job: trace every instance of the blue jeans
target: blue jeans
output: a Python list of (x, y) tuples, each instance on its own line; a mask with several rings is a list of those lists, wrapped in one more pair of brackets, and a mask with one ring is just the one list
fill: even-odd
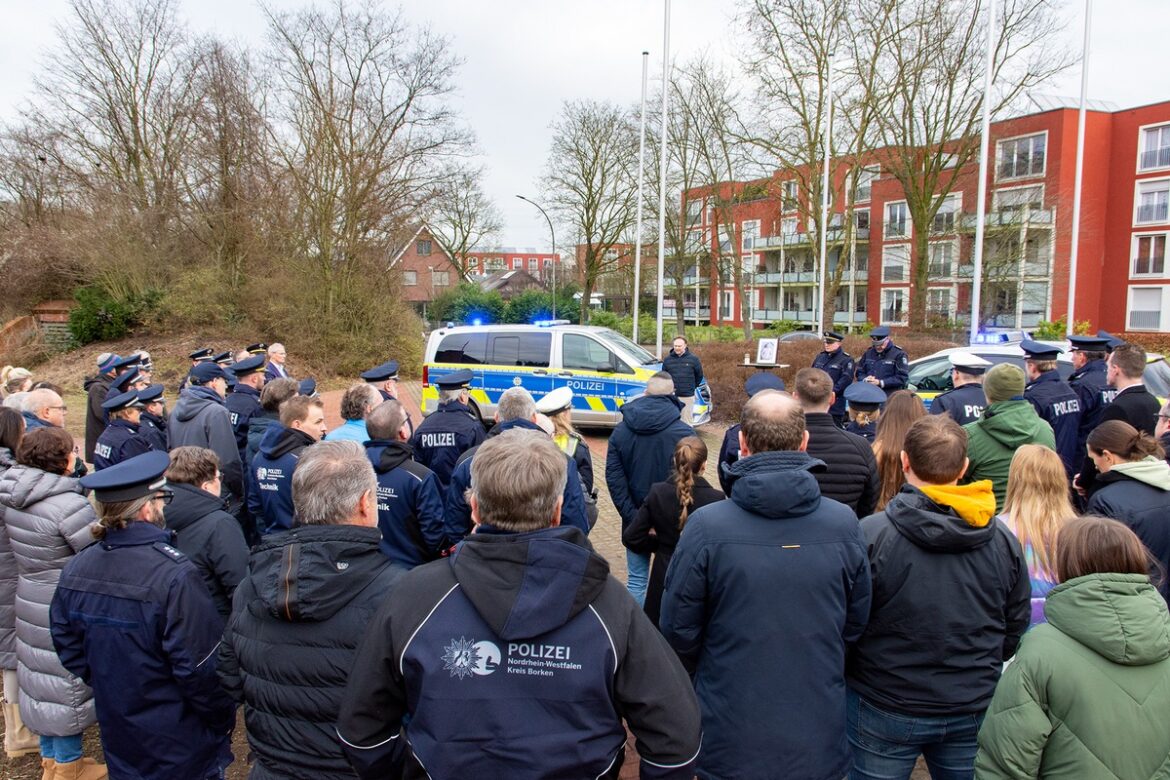
[(882, 710), (850, 689), (847, 693), (847, 730), (854, 757), (854, 766), (850, 776), (851, 780), (908, 780), (920, 754), (925, 758), (932, 780), (973, 780), (978, 732), (985, 713), (944, 716), (909, 716)]
[(69, 763), (79, 760), (82, 756), (82, 734), (68, 736), (40, 736), (40, 751), (43, 758), (52, 759), (59, 763)]
[(643, 606), (647, 589), (651, 556), (626, 550), (627, 562), (627, 588), (639, 606)]

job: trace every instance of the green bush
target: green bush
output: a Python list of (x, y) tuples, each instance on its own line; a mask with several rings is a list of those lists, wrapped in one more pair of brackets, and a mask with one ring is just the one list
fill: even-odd
[(132, 328), (140, 324), (146, 316), (157, 308), (162, 298), (161, 292), (157, 290), (148, 290), (140, 295), (135, 295), (126, 300), (116, 300), (100, 287), (90, 286), (77, 289), (73, 295), (78, 305), (70, 312), (69, 329), (76, 343), (82, 345), (98, 341), (116, 340), (127, 336)]
[[(1065, 315), (1053, 321), (1041, 320), (1033, 330), (1033, 337), (1039, 340), (1058, 341), (1066, 339), (1067, 321)], [(1095, 332), (1090, 321), (1077, 321), (1074, 325), (1074, 333), (1080, 335), (1088, 335)]]
[(467, 323), (479, 318), (485, 323), (497, 323), (504, 322), (508, 306), (498, 292), (485, 292), (475, 284), (463, 283), (456, 288), (437, 297), (431, 305), (431, 315), (435, 320), (460, 324)]
[[(535, 288), (521, 292), (506, 303), (503, 321), (512, 324), (525, 324), (540, 320), (553, 319), (553, 295), (549, 292)], [(576, 322), (579, 317), (579, 303), (563, 290), (558, 290), (555, 319), (560, 319)]]
[(799, 322), (791, 320), (772, 321), (768, 326), (767, 330), (777, 335), (783, 335), (792, 332), (804, 329), (804, 326)]

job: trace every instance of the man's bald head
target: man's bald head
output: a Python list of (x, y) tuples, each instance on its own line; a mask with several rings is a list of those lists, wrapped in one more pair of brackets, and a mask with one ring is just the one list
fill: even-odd
[(745, 406), (741, 419), (741, 427), (743, 438), (748, 450), (754, 454), (773, 451), (798, 451), (803, 449), (806, 442), (806, 432), (804, 412), (799, 403), (788, 394), (766, 389), (754, 395)]

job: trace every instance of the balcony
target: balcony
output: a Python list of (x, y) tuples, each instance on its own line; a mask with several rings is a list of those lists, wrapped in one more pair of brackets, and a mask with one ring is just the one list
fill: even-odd
[(1128, 328), (1135, 330), (1159, 330), (1161, 327), (1161, 311), (1148, 311), (1132, 310), (1129, 315)]
[[(672, 319), (677, 316), (675, 307), (663, 307), (663, 319)], [(683, 309), (684, 319), (695, 319), (695, 310), (693, 306), (688, 306)], [(710, 307), (700, 307), (698, 314), (699, 319), (710, 319)]]
[[(1052, 227), (1054, 220), (1054, 211), (1049, 209), (1022, 208), (1024, 209), (1008, 209), (986, 212), (985, 217), (985, 226), (989, 228), (1000, 227), (1020, 227), (1026, 225), (1030, 227)], [(963, 230), (974, 230), (976, 226), (976, 214), (966, 213), (961, 216), (959, 223)]]
[[(812, 246), (813, 235), (810, 231), (800, 233), (788, 233), (775, 236), (760, 237), (754, 238), (753, 251), (776, 250), (786, 248)], [(844, 238), (844, 230), (838, 226), (828, 229), (826, 239), (828, 243), (841, 242)], [(859, 242), (867, 242), (869, 238), (869, 228), (858, 228), (853, 231), (855, 240)]]
[(1144, 171), (1147, 170), (1170, 167), (1170, 147), (1164, 147), (1162, 148), (1149, 150), (1141, 153), (1140, 158), (1140, 170)]

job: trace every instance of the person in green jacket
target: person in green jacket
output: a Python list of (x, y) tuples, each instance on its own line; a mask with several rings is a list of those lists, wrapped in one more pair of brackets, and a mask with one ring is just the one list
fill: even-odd
[(1028, 631), (1015, 657), (1000, 680), (979, 733), (975, 777), (979, 780), (1065, 780), (1141, 780), (1170, 777), (1170, 615), (1162, 598), (1149, 580), (1149, 554), (1136, 535), (1121, 523), (1094, 515), (1071, 520), (1060, 532), (1055, 564), (1061, 583), (1048, 594), (1046, 609), (1048, 623)]
[(1019, 367), (1008, 363), (994, 365), (987, 373), (983, 384), (988, 403), (980, 420), (964, 426), (968, 436), (968, 452), (969, 466), (961, 482), (965, 484), (982, 480), (991, 480), (996, 500), (996, 511), (1001, 512), (1004, 506), (1010, 463), (1017, 449), (1026, 444), (1038, 444), (1055, 450), (1055, 438), (1051, 426), (1038, 416), (1033, 406), (1024, 400), (1025, 374)]

